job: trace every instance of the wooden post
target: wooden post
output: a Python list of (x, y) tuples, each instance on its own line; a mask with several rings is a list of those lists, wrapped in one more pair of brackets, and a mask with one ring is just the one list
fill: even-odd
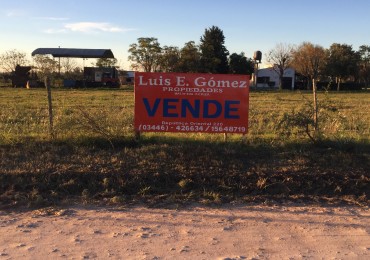
[(51, 139), (54, 139), (55, 135), (54, 137), (53, 120), (52, 102), (51, 92), (50, 79), (47, 75), (45, 78), (45, 86), (47, 90), (48, 102), (49, 121), (49, 132)]
[(313, 106), (314, 112), (313, 117), (314, 125), (315, 137), (319, 136), (318, 135), (319, 130), (318, 119), (318, 109), (317, 96), (317, 92), (316, 79), (314, 78), (312, 79), (313, 85)]
[(246, 139), (246, 134), (243, 134), (241, 139), (242, 143), (245, 143)]
[(140, 131), (136, 130), (135, 131), (135, 140), (138, 141), (140, 140), (140, 135), (141, 137)]

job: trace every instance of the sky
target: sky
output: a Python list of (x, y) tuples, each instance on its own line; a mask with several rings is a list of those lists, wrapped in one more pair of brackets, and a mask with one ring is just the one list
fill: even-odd
[(298, 45), (306, 41), (329, 48), (332, 43), (350, 44), (356, 51), (360, 45), (370, 45), (370, 0), (223, 0), (98, 0), (0, 0), (0, 54), (13, 49), (27, 53), (31, 59), (31, 52), (37, 48), (84, 48), (111, 49), (122, 69), (129, 70), (128, 51), (130, 44), (136, 43), (139, 37), (156, 37), (161, 46), (175, 46), (182, 48), (186, 42), (193, 41), (197, 44), (207, 28), (217, 26), (223, 31), (225, 38), (225, 46), (231, 54), (244, 52), (247, 57), (253, 57), (253, 53), (259, 49), (262, 53), (262, 59), (265, 64), (265, 54), (279, 43)]

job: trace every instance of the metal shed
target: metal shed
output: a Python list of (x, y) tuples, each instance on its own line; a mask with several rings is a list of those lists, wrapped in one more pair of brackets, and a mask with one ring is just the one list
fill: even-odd
[(54, 57), (61, 57), (80, 58), (114, 58), (114, 56), (111, 50), (109, 49), (87, 49), (65, 48), (38, 48), (32, 52), (32, 56), (37, 55), (51, 55)]

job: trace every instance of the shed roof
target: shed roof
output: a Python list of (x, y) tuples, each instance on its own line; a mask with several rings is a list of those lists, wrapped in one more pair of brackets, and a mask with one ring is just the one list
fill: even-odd
[(111, 50), (109, 49), (86, 49), (66, 48), (38, 48), (32, 52), (32, 56), (39, 54), (42, 55), (50, 54), (54, 57), (62, 57), (81, 58), (114, 58), (114, 56)]

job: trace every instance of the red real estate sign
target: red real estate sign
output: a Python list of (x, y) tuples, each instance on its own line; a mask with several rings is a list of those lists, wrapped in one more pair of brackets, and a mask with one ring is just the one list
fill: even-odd
[(249, 95), (249, 76), (245, 75), (215, 74), (160, 73), (151, 73), (135, 72), (135, 113), (134, 126), (136, 131), (141, 132), (197, 132), (220, 133), (247, 133), (248, 123)]

